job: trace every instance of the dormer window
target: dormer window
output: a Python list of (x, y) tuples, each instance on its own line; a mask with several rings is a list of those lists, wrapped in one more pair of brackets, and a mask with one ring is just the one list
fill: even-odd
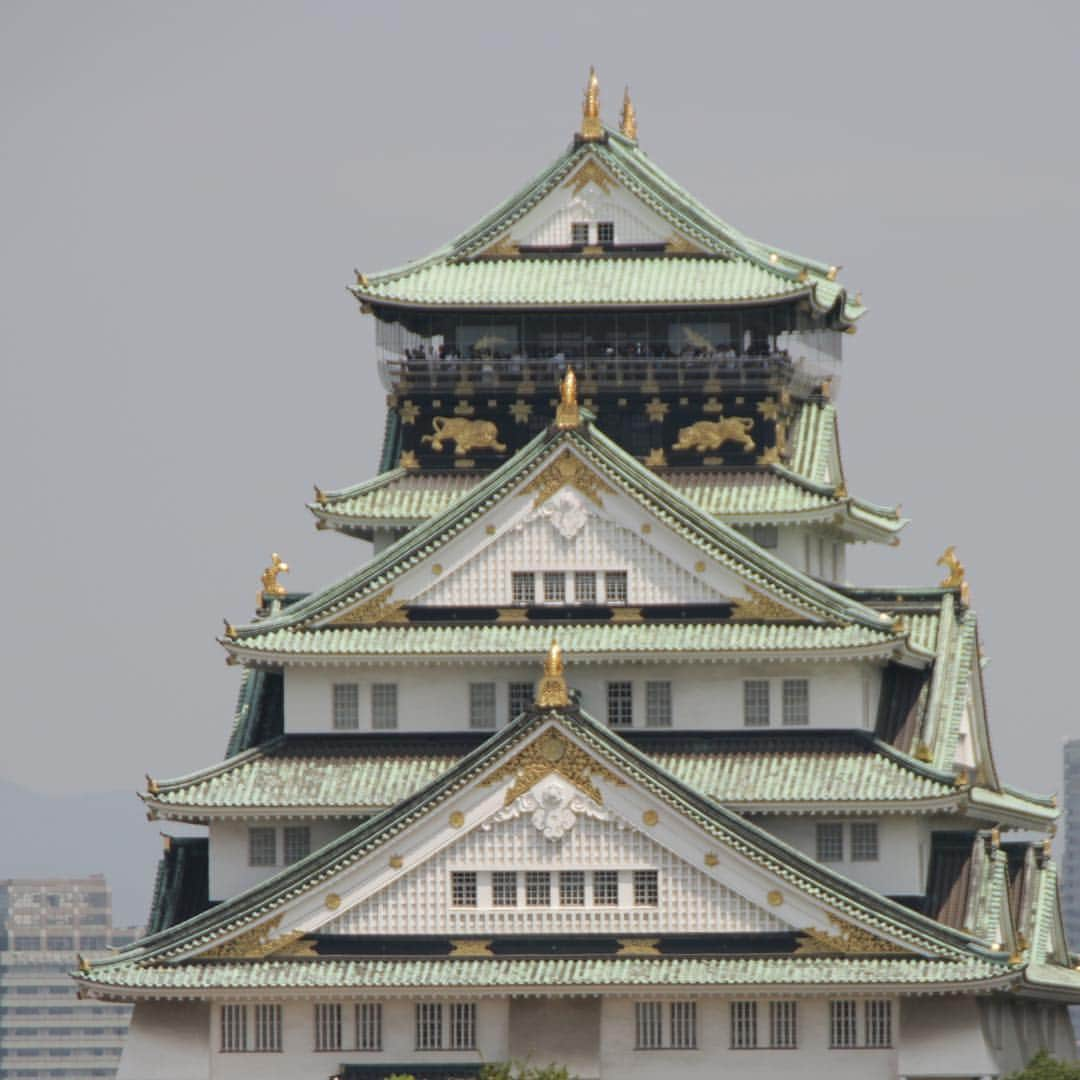
[(615, 243), (615, 227), (613, 222), (599, 222), (597, 226), (597, 243), (603, 245), (609, 245)]
[(573, 222), (571, 225), (571, 242), (574, 244), (588, 244), (589, 240), (589, 224), (586, 222)]

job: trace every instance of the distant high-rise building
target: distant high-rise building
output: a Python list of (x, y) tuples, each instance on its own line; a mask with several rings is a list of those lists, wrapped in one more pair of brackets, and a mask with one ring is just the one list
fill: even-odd
[(1064, 752), (1064, 780), (1063, 793), (1066, 836), (1066, 849), (1062, 869), (1062, 888), (1067, 937), (1071, 948), (1080, 948), (1080, 738), (1066, 741)]
[(0, 1078), (35, 1080), (39, 1078), (114, 1077), (127, 1033), (131, 1006), (79, 999), (70, 975), (80, 958), (103, 957), (110, 946), (121, 947), (130, 943), (139, 935), (139, 928), (113, 929), (110, 890), (102, 874), (84, 878), (0, 879)]

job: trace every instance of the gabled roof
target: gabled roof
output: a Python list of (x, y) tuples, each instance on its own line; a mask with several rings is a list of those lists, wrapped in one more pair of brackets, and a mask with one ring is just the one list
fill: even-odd
[[(571, 305), (617, 305), (738, 304), (805, 297), (818, 312), (836, 311), (842, 325), (850, 324), (866, 310), (835, 279), (835, 269), (819, 261), (802, 258), (755, 241), (716, 216), (661, 170), (636, 143), (609, 129), (602, 140), (572, 145), (550, 166), (477, 224), (432, 254), (393, 270), (360, 277), (352, 292), (360, 301), (407, 306), (564, 307)], [(507, 249), (505, 242), (513, 226), (583, 167), (595, 169), (668, 224), (672, 232), (667, 254), (528, 258)]]

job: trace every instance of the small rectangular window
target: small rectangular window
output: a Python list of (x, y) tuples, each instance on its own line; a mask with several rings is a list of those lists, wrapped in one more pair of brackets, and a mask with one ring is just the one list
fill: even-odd
[(494, 871), (491, 879), (492, 889), (492, 905), (498, 907), (517, 907), (518, 900), (517, 873), (513, 871)]
[(474, 1049), (476, 1045), (476, 1003), (452, 1003), (449, 1007), (449, 1022), (450, 1032), (449, 1049), (461, 1050), (468, 1049)]
[(535, 604), (535, 575), (531, 572), (512, 572), (512, 603), (516, 606), (530, 606)]
[(636, 1049), (658, 1049), (663, 1047), (663, 1037), (662, 1024), (663, 1006), (661, 1002), (638, 1002), (635, 1007), (636, 1019)]
[(609, 571), (604, 574), (605, 582), (605, 600), (607, 604), (612, 605), (626, 604), (628, 596), (628, 579), (626, 571)]
[(891, 1019), (891, 1003), (886, 1000), (867, 1000), (865, 1004), (865, 1045), (870, 1048), (885, 1048), (890, 1047), (892, 1042)]
[(671, 1002), (670, 1011), (670, 1048), (675, 1049), (696, 1049), (696, 1002), (681, 1001)]
[(571, 243), (576, 244), (588, 244), (589, 240), (589, 224), (586, 222), (573, 222), (571, 225)]
[(332, 717), (334, 729), (355, 729), (359, 727), (359, 686), (353, 682), (346, 684), (334, 684), (332, 692), (333, 696), (333, 704)]
[(525, 877), (526, 906), (551, 906), (551, 874), (546, 871), (527, 871)]
[(311, 852), (311, 831), (309, 826), (288, 826), (283, 829), (283, 845), (284, 861), (286, 865), (294, 863), (306, 857)]
[(271, 827), (253, 827), (248, 829), (248, 841), (249, 855), (248, 862), (250, 866), (276, 866), (276, 830)]
[(566, 604), (566, 575), (562, 572), (543, 572), (543, 595), (545, 604)]
[(596, 573), (591, 571), (580, 571), (574, 573), (574, 599), (577, 604), (594, 605), (597, 601), (597, 590)]
[(607, 714), (608, 722), (611, 727), (631, 727), (633, 722), (633, 703), (632, 682), (607, 682)]
[(816, 857), (819, 862), (843, 862), (843, 826), (839, 823), (818, 823), (816, 827)]
[(809, 681), (805, 679), (784, 679), (782, 683), (782, 724), (789, 726), (800, 726), (809, 724)]
[(857, 1046), (857, 1003), (853, 1001), (831, 1001), (830, 1006), (830, 1048), (851, 1048)]
[(746, 527), (745, 531), (747, 536), (760, 547), (768, 549), (775, 549), (778, 545), (778, 527), (774, 525), (757, 524)]
[(378, 1051), (382, 1049), (382, 1007), (380, 1003), (366, 1003), (356, 1005), (355, 1012), (355, 1040), (357, 1050)]
[(649, 906), (654, 907), (658, 905), (658, 872), (654, 870), (635, 870), (633, 874), (633, 882), (634, 902), (635, 906)]
[(733, 1049), (757, 1049), (757, 1003), (752, 1001), (736, 1001), (731, 1004), (731, 1045)]
[(473, 729), (494, 729), (496, 725), (496, 683), (469, 683), (469, 726)]
[(340, 1004), (315, 1004), (314, 1009), (314, 1019), (315, 1031), (314, 1050), (319, 1051), (337, 1051), (342, 1049), (342, 1008)]
[(614, 906), (618, 904), (618, 871), (595, 871), (593, 875), (593, 900), (595, 906)]
[(879, 861), (878, 826), (876, 822), (861, 822), (851, 824), (850, 849), (850, 855), (851, 861)]
[(770, 1002), (769, 1008), (770, 1040), (770, 1047), (777, 1049), (797, 1049), (797, 1003), (792, 1001)]
[(559, 892), (560, 904), (564, 906), (583, 906), (585, 902), (585, 876), (584, 871), (564, 871), (559, 874)]
[(243, 1005), (224, 1005), (221, 1009), (221, 1052), (246, 1052), (248, 1047), (247, 1036), (247, 1007)]
[(371, 685), (371, 701), (372, 729), (377, 730), (383, 730), (396, 729), (398, 725), (398, 684), (380, 683)]
[(597, 226), (597, 240), (598, 244), (614, 244), (615, 228), (613, 222), (599, 222)]
[(743, 681), (743, 701), (744, 727), (768, 727), (770, 722), (769, 681), (756, 679)]
[(672, 723), (672, 685), (670, 681), (646, 681), (646, 727), (670, 727)]
[(256, 1052), (282, 1052), (282, 1006), (270, 1004), (256, 1004), (254, 1008), (254, 1048)]
[(416, 1046), (417, 1050), (442, 1049), (442, 1005), (438, 1003), (417, 1003), (416, 1008)]
[(451, 901), (454, 907), (477, 907), (477, 873), (470, 871), (456, 871), (451, 873)]
[(508, 694), (509, 700), (509, 713), (508, 718), (511, 722), (528, 709), (535, 699), (535, 684), (531, 682), (511, 682), (509, 686)]

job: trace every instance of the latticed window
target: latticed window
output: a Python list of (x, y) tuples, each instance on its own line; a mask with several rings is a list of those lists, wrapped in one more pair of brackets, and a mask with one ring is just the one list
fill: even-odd
[(795, 1049), (797, 1045), (797, 1003), (792, 1001), (777, 1001), (769, 1004), (770, 1047), (780, 1049)]
[(749, 727), (766, 727), (770, 724), (769, 681), (753, 679), (743, 681), (743, 704), (744, 726)]
[(416, 1046), (417, 1050), (442, 1049), (442, 1028), (443, 1024), (442, 1005), (437, 1003), (417, 1003), (416, 1008)]
[(596, 573), (591, 571), (579, 571), (574, 574), (574, 598), (576, 603), (592, 605), (597, 602), (597, 588)]
[(535, 575), (530, 572), (512, 572), (512, 601), (515, 606), (529, 606), (535, 604)]
[(736, 1001), (731, 1004), (731, 1045), (733, 1049), (756, 1049), (758, 1044), (757, 1033), (757, 1003), (752, 1001)]
[(839, 862), (843, 860), (843, 826), (839, 823), (817, 823), (816, 828), (816, 859), (821, 862)]
[(518, 900), (517, 873), (513, 871), (494, 871), (491, 879), (492, 893), (492, 905), (498, 907), (512, 907), (517, 906)]
[(494, 729), (496, 725), (496, 683), (469, 683), (469, 720), (470, 728), (477, 729)]
[(614, 222), (599, 222), (597, 226), (597, 240), (598, 244), (614, 244), (615, 230)]
[(573, 222), (571, 225), (571, 243), (576, 244), (588, 244), (589, 240), (589, 222)]
[(559, 894), (560, 904), (566, 906), (583, 906), (585, 902), (585, 876), (584, 871), (562, 871), (559, 876)]
[(607, 571), (605, 575), (605, 599), (608, 604), (626, 604), (628, 596), (627, 572), (623, 571)]
[(254, 1049), (258, 1052), (282, 1052), (282, 1009), (281, 1005), (265, 1004), (259, 1004), (254, 1007)]
[(397, 684), (383, 683), (376, 683), (371, 685), (371, 704), (372, 728), (377, 730), (396, 729), (398, 724), (398, 689)]
[(309, 826), (288, 826), (283, 829), (283, 842), (284, 862), (288, 865), (306, 857), (311, 852), (311, 831)]
[(314, 1021), (315, 1031), (314, 1050), (319, 1051), (336, 1051), (342, 1049), (342, 1006), (338, 1004), (316, 1004), (314, 1008)]
[(509, 686), (509, 720), (514, 720), (530, 706), (535, 699), (535, 684), (531, 682), (511, 682)]
[(549, 906), (551, 902), (551, 874), (546, 871), (527, 871), (525, 876), (526, 906)]
[(884, 1000), (870, 1000), (865, 1002), (865, 1046), (872, 1048), (883, 1048), (891, 1046), (892, 1041), (891, 1008), (891, 1002)]
[(633, 682), (625, 681), (607, 683), (607, 716), (609, 725), (613, 727), (628, 727), (633, 725)]
[(646, 727), (670, 727), (672, 723), (672, 685), (670, 681), (646, 681)]
[(614, 906), (618, 904), (618, 871), (595, 871), (593, 875), (593, 900), (595, 905), (604, 906)]
[(271, 827), (253, 827), (248, 829), (248, 861), (250, 866), (274, 866), (276, 862), (276, 830)]
[(449, 1006), (449, 1048), (459, 1050), (476, 1048), (476, 1005), (472, 1003), (454, 1003)]
[(332, 712), (333, 728), (338, 729), (355, 729), (359, 727), (359, 686), (353, 682), (345, 684), (334, 684), (332, 691)]
[(850, 857), (852, 861), (878, 861), (879, 854), (878, 824), (874, 822), (860, 822), (851, 824), (850, 849)]
[(636, 1049), (658, 1049), (663, 1047), (663, 1034), (662, 1025), (663, 1007), (661, 1002), (638, 1002), (635, 1009), (636, 1013)]
[(470, 871), (456, 871), (451, 873), (451, 901), (454, 907), (477, 907), (477, 873)]
[(378, 1051), (382, 1049), (382, 1007), (380, 1003), (365, 1003), (356, 1005), (355, 1012), (355, 1041), (357, 1050)]
[(830, 1047), (835, 1048), (848, 1048), (857, 1046), (857, 1002), (845, 1001), (830, 1001)]
[(784, 679), (782, 683), (782, 724), (790, 726), (797, 726), (809, 724), (809, 681), (805, 679)]
[(633, 872), (633, 884), (634, 902), (636, 906), (658, 906), (658, 872), (654, 870), (638, 870)]
[(670, 1009), (670, 1048), (675, 1049), (696, 1049), (696, 1002), (671, 1002)]
[(543, 572), (543, 592), (544, 602), (548, 604), (564, 604), (566, 600), (566, 575), (562, 572)]
[(247, 1007), (243, 1005), (223, 1005), (221, 1011), (221, 1052), (244, 1052), (248, 1050), (247, 1033)]

